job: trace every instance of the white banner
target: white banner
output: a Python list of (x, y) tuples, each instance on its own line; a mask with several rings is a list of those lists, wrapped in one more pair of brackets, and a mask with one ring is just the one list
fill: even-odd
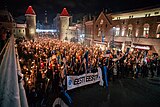
[(84, 86), (90, 84), (96, 83), (96, 82), (100, 81), (100, 75), (99, 77), (98, 73), (87, 73), (89, 74), (85, 74), (77, 76), (67, 76), (67, 90), (69, 90), (79, 87)]

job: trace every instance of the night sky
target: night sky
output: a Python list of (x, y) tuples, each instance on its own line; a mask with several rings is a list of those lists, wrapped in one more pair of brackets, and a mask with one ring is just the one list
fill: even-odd
[(37, 15), (37, 20), (41, 20), (40, 21), (44, 20), (44, 11), (47, 10), (48, 12), (48, 19), (50, 20), (56, 16), (56, 14), (61, 12), (64, 7), (66, 7), (70, 14), (74, 17), (78, 18), (88, 13), (94, 14), (98, 13), (103, 10), (106, 9), (110, 12), (118, 12), (130, 10), (135, 9), (150, 7), (160, 7), (160, 0), (0, 0), (1, 9), (2, 8), (6, 5), (8, 9), (14, 17), (18, 17), (19, 16), (24, 15), (25, 12), (28, 6), (31, 4)]

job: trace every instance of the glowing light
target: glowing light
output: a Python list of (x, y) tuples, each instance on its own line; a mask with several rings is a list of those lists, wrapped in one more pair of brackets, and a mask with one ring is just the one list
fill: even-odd
[(51, 79), (48, 78), (47, 80), (49, 81)]
[(135, 49), (131, 48), (131, 52), (135, 51), (133, 50)]
[(51, 33), (55, 32), (54, 33), (58, 31), (56, 29), (50, 30), (52, 29), (36, 29), (36, 32), (39, 32), (37, 33), (42, 32), (53, 32)]
[(150, 47), (148, 46), (135, 46), (135, 48), (140, 49), (150, 50)]
[(34, 28), (31, 28), (30, 31), (31, 34), (35, 34)]
[(31, 81), (29, 79), (28, 84), (31, 84)]

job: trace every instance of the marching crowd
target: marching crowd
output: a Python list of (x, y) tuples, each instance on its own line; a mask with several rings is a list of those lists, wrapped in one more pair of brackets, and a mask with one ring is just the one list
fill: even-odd
[[(151, 76), (149, 77), (154, 77), (157, 72), (156, 76), (160, 76), (160, 61), (157, 54), (148, 57), (147, 51), (143, 50), (134, 50), (132, 51), (127, 49), (126, 53), (121, 51), (111, 49), (103, 50), (97, 46), (93, 46), (89, 47), (81, 45), (77, 43), (67, 42), (63, 42), (55, 39), (45, 38), (37, 38), (39, 39), (29, 41), (25, 40), (16, 40), (17, 47), (21, 69), (23, 76), (24, 85), (29, 103), (30, 107), (38, 107), (42, 106), (43, 99), (49, 95), (50, 90), (58, 94), (59, 86), (62, 86), (66, 90), (66, 75), (80, 75), (85, 73), (94, 72), (98, 72), (98, 67), (106, 66), (108, 70), (107, 73), (108, 81), (113, 81), (117, 79), (129, 77), (133, 78), (146, 77)], [(102, 69), (103, 76), (104, 74)]]

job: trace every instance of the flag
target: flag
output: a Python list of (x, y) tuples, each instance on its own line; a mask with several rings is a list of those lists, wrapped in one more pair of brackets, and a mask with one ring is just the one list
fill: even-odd
[(55, 106), (60, 105), (60, 107), (70, 107), (66, 104), (65, 103), (59, 96), (58, 98), (56, 98), (52, 106), (53, 107), (57, 107)]
[(144, 59), (143, 59), (145, 63), (146, 65), (147, 63), (147, 57), (146, 59), (147, 55), (147, 52), (145, 50), (144, 55)]
[(61, 64), (61, 54), (59, 50), (57, 53), (58, 64), (62, 65)]
[(64, 74), (65, 78), (66, 76), (67, 70), (66, 63), (66, 59), (67, 58), (63, 57), (64, 69), (63, 68)]
[(102, 78), (102, 71), (100, 67), (98, 67), (98, 74), (100, 82), (99, 83), (100, 86), (103, 86), (104, 82)]
[(103, 66), (104, 78), (106, 86), (107, 90), (108, 88), (108, 84), (107, 71), (107, 67), (105, 66)]
[(127, 48), (126, 53), (127, 55), (129, 53), (130, 49), (131, 48)]
[(102, 34), (102, 42), (104, 42), (104, 34)]
[(21, 83), (19, 87), (18, 80), (17, 66), (16, 57), (14, 43), (14, 36), (12, 35), (11, 39), (10, 37), (10, 42), (9, 42), (3, 57), (0, 67), (0, 98), (0, 107), (28, 107), (27, 101), (26, 101), (24, 92), (25, 91), (21, 90), (23, 86), (22, 87)]
[(87, 50), (84, 56), (84, 58), (86, 62), (85, 68), (86, 66), (86, 73), (88, 69), (88, 56), (89, 52)]
[(72, 103), (72, 100), (68, 94), (64, 89), (61, 89), (61, 92), (60, 97), (57, 97), (54, 102), (52, 106), (53, 107), (57, 107), (55, 106), (60, 105), (60, 107), (71, 107)]
[[(64, 100), (66, 100), (66, 101), (70, 107), (72, 103), (72, 100), (68, 93), (64, 90), (63, 89), (62, 93), (64, 96)], [(62, 98), (63, 98), (63, 97), (62, 96)]]

